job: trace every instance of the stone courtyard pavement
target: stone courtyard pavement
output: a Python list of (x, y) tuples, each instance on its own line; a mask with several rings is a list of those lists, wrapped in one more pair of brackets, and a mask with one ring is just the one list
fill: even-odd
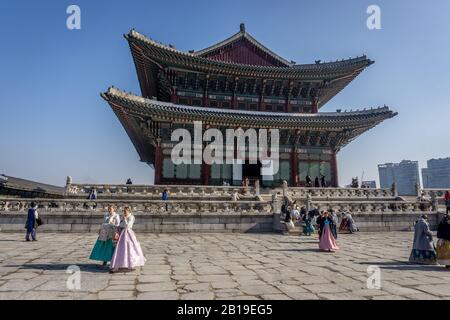
[[(339, 235), (338, 244), (342, 249), (336, 253), (319, 252), (316, 237), (306, 237), (266, 234), (137, 234), (148, 262), (142, 269), (128, 273), (111, 274), (87, 257), (96, 239), (96, 234), (39, 234), (39, 242), (24, 242), (22, 234), (0, 233), (0, 299), (450, 299), (450, 271), (441, 266), (423, 266), (407, 264), (411, 244), (412, 232), (395, 233), (362, 233), (354, 235)], [(381, 289), (367, 289), (367, 268), (370, 264), (381, 267)], [(65, 271), (69, 265), (77, 265), (81, 271), (81, 286), (79, 290), (68, 290), (67, 280), (71, 275)]]

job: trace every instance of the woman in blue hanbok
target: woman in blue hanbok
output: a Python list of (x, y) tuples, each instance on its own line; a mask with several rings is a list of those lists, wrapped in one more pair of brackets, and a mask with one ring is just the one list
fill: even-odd
[(103, 222), (101, 228), (99, 232), (99, 236), (97, 240), (91, 253), (90, 258), (92, 260), (102, 261), (104, 266), (111, 260), (114, 253), (115, 245), (114, 235), (115, 235), (120, 224), (120, 216), (115, 212), (115, 208), (112, 206), (108, 206), (108, 212), (104, 215)]

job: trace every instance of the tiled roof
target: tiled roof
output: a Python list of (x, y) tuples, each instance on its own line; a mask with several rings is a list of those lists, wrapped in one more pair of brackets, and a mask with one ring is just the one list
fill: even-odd
[(20, 178), (13, 177), (4, 175), (0, 175), (0, 185), (6, 189), (10, 189), (26, 191), (41, 193), (54, 194), (60, 195), (64, 193), (64, 188), (52, 185), (37, 182)]
[(125, 36), (131, 44), (134, 44), (140, 49), (139, 52), (133, 50), (133, 54), (142, 54), (151, 61), (160, 64), (169, 64), (175, 66), (187, 68), (197, 71), (240, 76), (271, 78), (279, 78), (295, 80), (331, 80), (340, 78), (344, 76), (351, 76), (355, 77), (365, 68), (374, 62), (365, 56), (333, 62), (308, 64), (291, 65), (284, 67), (262, 66), (250, 65), (214, 60), (201, 57), (198, 52), (196, 53), (184, 52), (157, 42), (145, 36), (134, 30), (132, 30)]
[(259, 128), (299, 129), (314, 130), (341, 131), (347, 129), (353, 129), (370, 128), (378, 124), (386, 119), (394, 117), (397, 113), (393, 112), (386, 106), (373, 109), (344, 112), (296, 113), (281, 113), (211, 108), (190, 106), (181, 105), (149, 99), (126, 93), (114, 88), (110, 88), (101, 96), (111, 104), (118, 105), (128, 113), (147, 116), (164, 121), (180, 121), (184, 122), (201, 121), (208, 123), (220, 125), (250, 127)]

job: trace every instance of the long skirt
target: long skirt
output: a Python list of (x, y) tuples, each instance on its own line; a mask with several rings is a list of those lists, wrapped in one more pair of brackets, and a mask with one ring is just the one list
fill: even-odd
[(319, 243), (319, 248), (324, 251), (334, 251), (339, 249), (339, 248), (336, 243), (336, 241), (331, 231), (330, 225), (326, 224), (323, 229), (322, 232)]
[(139, 266), (144, 266), (146, 259), (143, 254), (140, 244), (136, 238), (133, 230), (127, 228), (122, 231), (119, 238), (114, 254), (111, 261), (111, 270), (116, 271), (120, 269), (133, 269)]
[(93, 260), (106, 262), (111, 260), (113, 256), (114, 251), (114, 247), (113, 242), (111, 239), (105, 241), (97, 240), (92, 251), (90, 256), (89, 259)]
[(344, 231), (349, 231), (349, 228), (348, 219), (342, 219), (339, 227), (339, 231), (343, 232)]
[(428, 264), (433, 265), (437, 263), (436, 258), (436, 252), (433, 250), (424, 250), (412, 249), (409, 259), (410, 264), (411, 263), (422, 264)]
[(303, 233), (309, 235), (310, 235), (315, 232), (315, 230), (313, 226), (310, 221), (306, 221), (304, 222), (303, 223)]
[(450, 241), (448, 240), (442, 239), (438, 239), (437, 246), (436, 245), (437, 257), (437, 262), (442, 265), (449, 266), (450, 266)]

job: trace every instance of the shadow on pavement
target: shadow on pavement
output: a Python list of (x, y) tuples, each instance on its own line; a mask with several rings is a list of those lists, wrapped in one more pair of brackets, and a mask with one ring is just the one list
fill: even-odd
[(109, 273), (109, 267), (104, 267), (98, 264), (61, 264), (55, 263), (53, 264), (34, 264), (14, 265), (10, 265), (7, 267), (18, 267), (25, 270), (27, 269), (40, 270), (44, 271), (47, 270), (55, 270), (66, 271), (71, 266), (75, 266), (79, 267), (81, 272), (104, 273)]
[(360, 264), (367, 265), (372, 265), (380, 267), (381, 269), (404, 270), (411, 270), (430, 271), (434, 271), (449, 272), (449, 269), (446, 269), (445, 266), (437, 265), (431, 265), (413, 264), (406, 262), (394, 261), (390, 261), (392, 262), (360, 262)]

